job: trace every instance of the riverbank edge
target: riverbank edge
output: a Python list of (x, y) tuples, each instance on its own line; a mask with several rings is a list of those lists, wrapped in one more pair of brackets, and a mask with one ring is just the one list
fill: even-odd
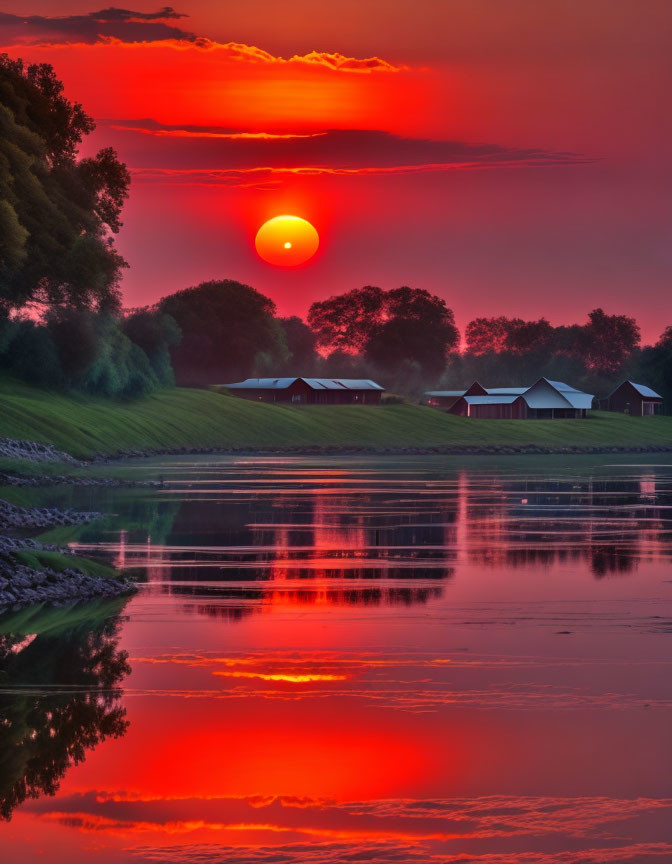
[[(108, 598), (129, 595), (137, 590), (135, 584), (121, 573), (114, 576), (90, 575), (78, 566), (79, 555), (43, 544), (31, 539), (22, 539), (0, 534), (0, 615), (36, 605), (61, 606), (96, 598)], [(31, 559), (46, 553), (63, 558), (72, 558), (73, 566), (59, 569), (49, 566), (34, 567), (22, 562), (18, 556), (27, 555)]]
[(440, 455), (452, 456), (563, 455), (592, 455), (672, 453), (672, 445), (614, 446), (589, 445), (585, 446), (577, 445), (557, 447), (530, 444), (526, 445), (427, 446), (409, 447), (385, 447), (341, 445), (303, 445), (275, 447), (195, 447), (124, 449), (111, 454), (94, 456), (88, 464), (93, 465), (113, 464), (127, 459), (148, 458), (159, 456), (211, 455), (230, 456), (404, 456), (419, 455), (423, 456)]
[[(110, 567), (109, 575), (99, 566), (95, 575), (86, 572), (85, 562), (91, 567), (93, 563), (76, 555), (72, 550), (60, 548), (15, 535), (19, 532), (40, 531), (63, 525), (86, 524), (102, 517), (102, 513), (67, 510), (53, 507), (45, 508), (22, 507), (0, 498), (0, 615), (38, 604), (59, 606), (96, 598), (108, 598), (127, 595), (137, 590), (133, 582)], [(49, 445), (11, 439), (0, 439), (0, 457), (12, 459), (12, 474), (0, 472), (0, 485), (50, 486), (60, 482), (78, 485), (127, 485), (113, 478), (93, 477), (77, 474), (35, 474), (35, 465), (56, 466), (67, 471), (87, 470), (88, 465)], [(61, 565), (57, 570), (39, 559), (58, 557)], [(61, 566), (68, 559), (72, 559), (72, 566)], [(21, 467), (30, 469), (30, 473), (21, 473)]]

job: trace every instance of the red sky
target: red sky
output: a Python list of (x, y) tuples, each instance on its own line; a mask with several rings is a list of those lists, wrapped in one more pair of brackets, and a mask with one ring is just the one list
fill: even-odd
[[(29, 60), (51, 62), (69, 91), (99, 122), (88, 148), (114, 144), (135, 178), (118, 246), (131, 265), (123, 280), (127, 305), (151, 303), (163, 294), (212, 278), (236, 278), (273, 297), (281, 314), (304, 314), (312, 301), (366, 284), (425, 287), (444, 296), (462, 327), (476, 315), (547, 316), (554, 324), (582, 320), (593, 306), (637, 316), (646, 341), (653, 341), (672, 319), (670, 294), (672, 209), (669, 200), (672, 166), (670, 113), (672, 8), (667, 0), (398, 0), (295, 0), (290, 4), (261, 0), (226, 5), (216, 0), (184, 0), (173, 13), (157, 12), (159, 4), (134, 0), (131, 14), (80, 0), (1, 0), (0, 50)], [(255, 256), (253, 238), (259, 224), (284, 211), (313, 221), (321, 236), (321, 249), (311, 262), (296, 270), (273, 268)]]

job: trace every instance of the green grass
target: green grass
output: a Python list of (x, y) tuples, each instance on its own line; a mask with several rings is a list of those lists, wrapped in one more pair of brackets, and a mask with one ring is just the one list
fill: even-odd
[(0, 435), (49, 443), (76, 456), (111, 455), (130, 449), (228, 448), (339, 447), (407, 447), (504, 445), (581, 446), (621, 446), (672, 445), (672, 417), (637, 418), (597, 411), (587, 420), (520, 421), (478, 420), (451, 416), (435, 409), (407, 404), (375, 407), (345, 406), (282, 406), (252, 402), (203, 390), (173, 388), (136, 401), (125, 402), (70, 396), (38, 390), (12, 380), (0, 380)]
[(68, 569), (74, 569), (86, 575), (96, 578), (119, 578), (120, 574), (114, 568), (93, 560), (77, 556), (67, 555), (59, 552), (27, 549), (14, 553), (14, 557), (22, 564), (37, 570), (48, 568), (58, 572)]
[(84, 602), (73, 601), (65, 606), (52, 607), (42, 604), (33, 605), (17, 611), (6, 613), (0, 617), (0, 635), (10, 634), (15, 635), (44, 635), (55, 636), (76, 628), (81, 628), (87, 632), (95, 626), (119, 615), (128, 601), (127, 597), (121, 598), (98, 598)]

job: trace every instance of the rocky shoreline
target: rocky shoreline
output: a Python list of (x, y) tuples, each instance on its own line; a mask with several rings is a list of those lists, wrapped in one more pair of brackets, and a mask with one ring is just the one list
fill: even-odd
[[(81, 467), (108, 464), (127, 459), (174, 455), (295, 456), (309, 456), (356, 455), (367, 456), (442, 455), (454, 456), (511, 455), (588, 455), (672, 453), (672, 445), (614, 446), (591, 445), (549, 446), (531, 444), (515, 445), (488, 445), (454, 446), (448, 445), (422, 446), (310, 445), (290, 445), (274, 447), (217, 447), (133, 448), (121, 449), (111, 454), (97, 456), (88, 461), (81, 461), (49, 445), (0, 437), (0, 456), (32, 462), (61, 462)], [(159, 486), (159, 481), (125, 481), (114, 478), (65, 475), (29, 476), (6, 472), (0, 474), (0, 485), (55, 485), (59, 483), (92, 486)]]
[(29, 487), (41, 487), (63, 485), (90, 487), (121, 488), (154, 488), (162, 485), (159, 481), (147, 480), (143, 481), (129, 480), (98, 476), (89, 477), (82, 475), (26, 475), (16, 472), (0, 472), (0, 486)]
[(333, 445), (303, 445), (276, 447), (221, 448), (217, 447), (128, 449), (119, 451), (112, 455), (93, 459), (93, 464), (109, 464), (120, 460), (159, 456), (182, 455), (288, 456), (362, 456), (447, 455), (451, 456), (514, 455), (588, 455), (672, 453), (672, 445), (622, 446), (578, 446), (556, 447), (531, 445), (486, 445), (462, 446), (384, 447)]
[[(76, 567), (76, 555), (69, 549), (41, 543), (32, 539), (25, 539), (24, 534), (61, 526), (86, 524), (102, 517), (101, 513), (51, 507), (26, 508), (0, 498), (0, 613), (36, 604), (61, 605), (87, 599), (124, 595), (136, 590), (134, 583), (121, 576), (117, 578), (106, 578), (87, 575)], [(63, 484), (89, 486), (116, 486), (159, 485), (153, 481), (139, 484), (133, 481), (123, 481), (105, 477), (91, 477), (75, 474), (44, 475), (22, 474), (20, 469), (0, 472), (0, 486), (36, 487)], [(0, 457), (31, 464), (57, 462), (75, 467), (83, 467), (84, 463), (50, 445), (0, 438)], [(57, 569), (47, 566), (36, 568), (21, 562), (17, 556), (22, 552), (53, 552), (72, 557), (74, 566)]]
[(0, 457), (31, 462), (59, 462), (71, 465), (83, 465), (83, 463), (64, 451), (57, 450), (53, 445), (36, 442), (24, 441), (0, 436)]
[(83, 512), (71, 510), (64, 510), (57, 508), (24, 508), (0, 499), (0, 530), (39, 529), (43, 530), (54, 527), (88, 523), (102, 517), (102, 513), (94, 512)]
[(59, 605), (85, 599), (118, 596), (136, 591), (134, 583), (124, 579), (108, 579), (89, 576), (74, 568), (68, 568), (58, 571), (48, 567), (35, 569), (18, 562), (14, 556), (21, 551), (57, 551), (67, 555), (67, 550), (60, 550), (52, 546), (46, 546), (31, 540), (21, 540), (6, 536), (0, 536), (0, 614), (40, 603)]

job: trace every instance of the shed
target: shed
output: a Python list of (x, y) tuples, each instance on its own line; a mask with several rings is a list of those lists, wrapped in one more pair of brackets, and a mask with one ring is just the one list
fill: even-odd
[[(446, 409), (449, 413), (476, 418), (505, 419), (575, 419), (585, 417), (593, 402), (593, 395), (585, 393), (565, 383), (541, 378), (530, 387), (518, 387), (484, 388), (477, 382), (465, 391), (432, 391), (426, 395), (437, 397), (444, 396)], [(446, 395), (450, 393), (450, 402)], [(430, 400), (429, 404), (438, 404)]]
[(256, 401), (271, 402), (283, 402), (295, 404), (379, 404), (384, 388), (372, 380), (366, 379), (339, 379), (296, 377), (283, 377), (281, 378), (249, 378), (239, 382), (223, 385), (236, 396)]
[(662, 396), (649, 387), (628, 380), (621, 383), (607, 398), (607, 410), (629, 414), (633, 416), (650, 416), (658, 413), (662, 410), (663, 400)]

